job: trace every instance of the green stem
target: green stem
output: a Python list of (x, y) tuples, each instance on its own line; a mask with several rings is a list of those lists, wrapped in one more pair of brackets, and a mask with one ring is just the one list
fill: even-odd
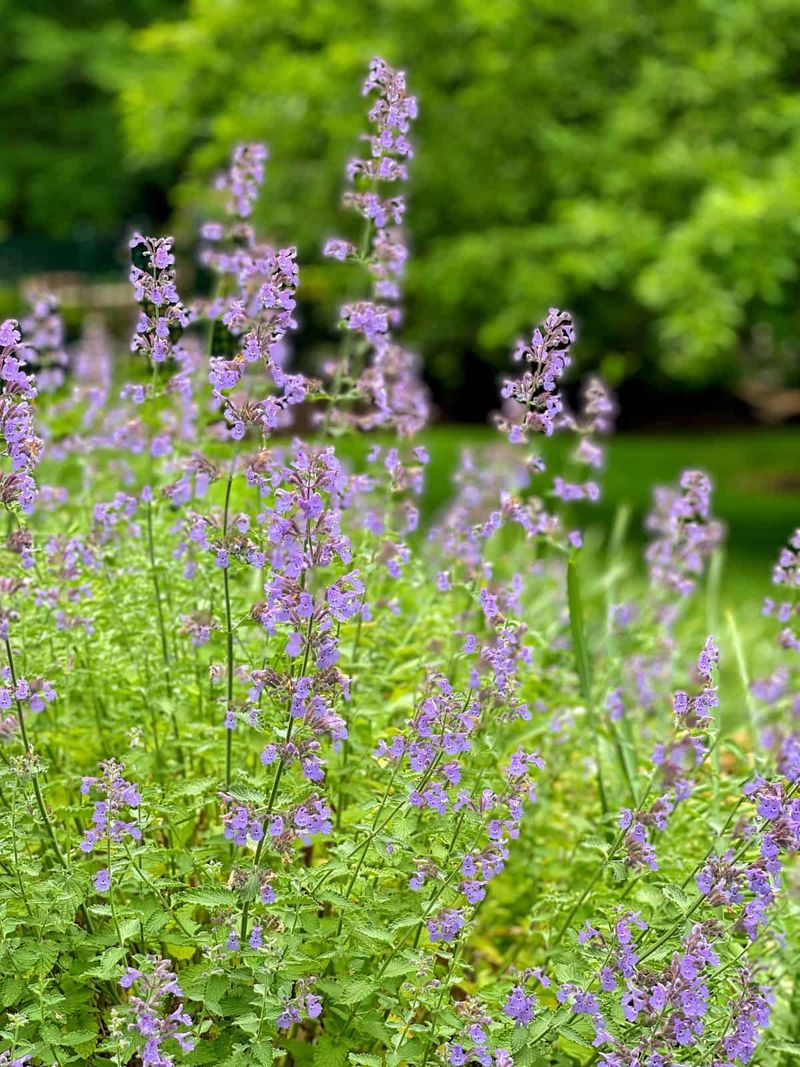
[[(37, 806), (59, 863), (66, 870), (68, 865), (57, 839), (48, 813), (45, 804), (37, 776), (33, 772), (31, 778)], [(26, 753), (30, 757), (33, 753), (27, 732), (22, 702), (16, 698), (16, 704), (21, 734)], [(5, 647), (11, 675), (12, 685), (16, 691), (17, 682), (13, 654), (9, 639), (5, 637)]]
[(591, 667), (585, 633), (582, 603), (576, 557), (572, 554), (567, 563), (567, 593), (570, 625), (576, 669), (581, 696), (586, 706), (595, 748), (596, 770), (597, 785), (603, 817), (607, 816), (609, 809), (603, 776), (598, 723), (592, 695)]
[(746, 660), (740, 637), (733, 613), (729, 609), (726, 613), (726, 619), (730, 632), (745, 705), (747, 712), (754, 762), (757, 769), (760, 763), (759, 750), (760, 725), (758, 719), (758, 711), (752, 693), (749, 674)]
[(170, 659), (166, 629), (161, 597), (160, 584), (155, 559), (154, 543), (152, 519), (152, 501), (148, 500), (147, 515), (147, 525), (148, 551), (151, 573), (154, 589), (165, 674), (165, 685), (168, 696), (172, 696), (170, 673)]
[(15, 781), (12, 795), (11, 816), (11, 822), (12, 844), (14, 860), (14, 870), (16, 875), (21, 897), (25, 906), (28, 916), (32, 915), (30, 904), (25, 890), (23, 881), (19, 867), (19, 859), (16, 829), (16, 781)]
[[(342, 743), (342, 758), (340, 772), (335, 825), (337, 832), (341, 829), (342, 817), (346, 792), (345, 783), (349, 758), (350, 747), (349, 732)], [(363, 620), (362, 612), (366, 596), (366, 582), (361, 601), (361, 610), (359, 610), (354, 639), (350, 657), (351, 663), (355, 668), (355, 662), (359, 647), (362, 630)], [(356, 674), (351, 681), (351, 695), (355, 693), (359, 679)]]
[[(282, 755), (277, 764), (264, 821), (272, 815), (285, 764), (285, 755)], [(308, 621), (306, 636), (304, 659), (300, 675), (305, 675), (309, 658), (313, 620), (313, 612)], [(250, 901), (246, 900), (243, 905), (240, 932), (240, 940), (243, 945), (246, 941), (250, 906)], [(286, 709), (287, 717), (287, 725), (284, 737), (284, 750), (291, 737), (294, 724), (294, 719), (291, 714), (291, 698), (287, 703)], [(257, 869), (263, 849), (263, 844), (266, 837), (266, 827), (265, 833), (258, 842), (254, 856), (253, 869)]]
[(460, 939), (453, 949), (453, 953), (444, 979), (438, 999), (428, 1023), (429, 1036), (422, 1061), (422, 1067), (426, 1067), (435, 1035), (435, 1022), (442, 1008), (445, 995), (449, 994), (451, 981), (455, 965), (462, 948), (462, 943)]
[(114, 888), (113, 879), (111, 876), (112, 860), (111, 855), (111, 841), (110, 836), (106, 838), (107, 850), (107, 867), (110, 881), (109, 894), (110, 907), (112, 915), (113, 923), (118, 941), (121, 949), (125, 951), (124, 943), (121, 934), (116, 912), (114, 896)]
[(149, 562), (154, 589), (162, 652), (164, 671), (165, 687), (170, 707), (170, 718), (179, 761), (183, 768), (184, 762), (176, 714), (174, 705), (171, 678), (171, 659), (169, 649), (158, 570), (156, 565), (152, 519), (152, 501), (148, 500), (147, 513), (147, 533)]
[[(31, 779), (37, 806), (58, 862), (65, 871), (70, 868), (58, 842), (52, 822), (49, 816), (34, 768)], [(33, 752), (27, 732), (22, 702), (16, 698), (16, 704), (21, 735), (27, 756), (32, 756)], [(15, 690), (17, 684), (13, 653), (9, 638), (5, 637), (4, 642), (13, 686)], [(81, 909), (88, 931), (93, 933), (93, 926), (85, 904), (81, 904)]]
[[(227, 663), (226, 716), (230, 713), (233, 702), (234, 661), (232, 616), (230, 591), (229, 568), (227, 565), (223, 570), (224, 598), (226, 618), (226, 657)], [(231, 493), (237, 455), (234, 454), (227, 480), (223, 514), (223, 539), (227, 538), (229, 519)], [(230, 787), (232, 768), (232, 729), (226, 727), (225, 774), (225, 786), (226, 790)]]
[[(321, 435), (324, 439), (330, 431), (330, 424), (335, 409), (342, 394), (343, 374), (345, 363), (349, 363), (350, 358), (355, 356), (353, 331), (348, 330), (340, 347), (340, 358), (337, 365), (321, 429)], [(358, 258), (362, 263), (366, 263), (373, 231), (373, 219), (365, 218)], [(373, 180), (368, 188), (374, 189), (376, 184)], [(356, 377), (354, 372), (349, 375), (351, 379)]]

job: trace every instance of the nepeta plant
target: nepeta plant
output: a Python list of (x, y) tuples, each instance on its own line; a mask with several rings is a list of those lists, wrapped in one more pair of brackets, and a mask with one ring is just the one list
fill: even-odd
[[(172, 238), (133, 235), (131, 280), (138, 308), (127, 383), (115, 382), (108, 343), (95, 323), (77, 348), (65, 349), (55, 303), (41, 296), (23, 338), (15, 321), (0, 326), (0, 499), (8, 515), (0, 593), (0, 1064), (52, 1065), (294, 1064), (331, 1067), (599, 1064), (603, 1067), (725, 1067), (798, 1054), (797, 918), (790, 862), (800, 846), (797, 626), (800, 534), (780, 554), (766, 615), (775, 622), (774, 652), (754, 679), (736, 624), (696, 643), (685, 621), (724, 533), (712, 514), (710, 480), (699, 470), (656, 492), (644, 581), (629, 571), (617, 527), (607, 569), (583, 535), (591, 504), (598, 499), (616, 404), (600, 381), (589, 380), (573, 413), (561, 389), (575, 362), (573, 318), (557, 308), (513, 353), (521, 372), (502, 385), (496, 444), (462, 454), (450, 505), (426, 524), (421, 500), (429, 454), (414, 437), (429, 415), (417, 361), (402, 345), (403, 214), (416, 104), (402, 73), (375, 59), (363, 89), (371, 101), (365, 153), (348, 165), (345, 205), (360, 221), (362, 235), (329, 239), (324, 252), (348, 264), (362, 289), (340, 309), (341, 344), (302, 374), (292, 364), (302, 282), (295, 248), (268, 246), (248, 221), (269, 169), (263, 145), (240, 145), (220, 180), (220, 218), (202, 225), (201, 259), (215, 279), (211, 295), (183, 301)], [(570, 439), (562, 466), (536, 443), (554, 435)], [(330, 438), (386, 430), (360, 451)], [(47, 399), (37, 397), (36, 369), (47, 380)]]

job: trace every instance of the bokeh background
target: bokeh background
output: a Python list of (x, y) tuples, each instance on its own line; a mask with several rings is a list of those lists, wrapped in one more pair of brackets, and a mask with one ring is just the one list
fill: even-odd
[(127, 328), (126, 237), (132, 228), (177, 234), (182, 286), (191, 287), (197, 229), (208, 205), (208, 183), (239, 140), (264, 140), (272, 155), (256, 221), (264, 235), (298, 246), (301, 266), (301, 359), (311, 359), (333, 338), (344, 272), (320, 256), (326, 236), (348, 236), (349, 218), (338, 211), (344, 164), (364, 126), (365, 104), (358, 92), (368, 60), (376, 52), (405, 69), (420, 103), (408, 218), (413, 255), (408, 281), (406, 337), (420, 350), (440, 421), (438, 480), (443, 486), (458, 442), (481, 434), (512, 344), (553, 304), (573, 309), (581, 335), (575, 358), (583, 370), (596, 369), (620, 392), (622, 432), (612, 449), (607, 510), (630, 505), (635, 531), (654, 482), (670, 480), (686, 465), (703, 466), (717, 479), (717, 508), (731, 528), (731, 551), (740, 581), (765, 580), (774, 551), (800, 519), (800, 8), (795, 0), (444, 0), (42, 0), (0, 0), (0, 140), (0, 315), (20, 315), (21, 293), (41, 281), (60, 291), (72, 336), (79, 334), (87, 306), (104, 310), (122, 335)]

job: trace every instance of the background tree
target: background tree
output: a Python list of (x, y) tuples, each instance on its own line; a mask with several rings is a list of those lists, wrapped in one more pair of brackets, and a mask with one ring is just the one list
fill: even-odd
[[(158, 15), (162, 19), (181, 7), (177, 0), (84, 0), (68, 4), (49, 0), (0, 0), (0, 141), (3, 145), (3, 160), (0, 169), (0, 241), (7, 241), (6, 254), (0, 257), (0, 274), (18, 274), (30, 267), (57, 265), (65, 269), (77, 264), (69, 252), (70, 243), (114, 246), (132, 214), (165, 215), (166, 190), (175, 177), (173, 155), (150, 161), (145, 169), (127, 165), (119, 114), (114, 103), (115, 73), (130, 54), (131, 33)], [(48, 247), (56, 242), (54, 256), (48, 257)]]
[[(136, 56), (124, 67), (121, 97), (130, 144), (139, 161), (186, 161), (175, 204), (186, 222), (194, 220), (210, 172), (222, 163), (236, 139), (265, 139), (273, 150), (260, 221), (282, 238), (299, 242), (302, 261), (319, 263), (320, 218), (338, 233), (344, 224), (337, 211), (343, 162), (363, 121), (352, 95), (368, 57), (378, 50), (406, 69), (422, 101), (409, 217), (414, 247), (409, 324), (416, 324), (430, 374), (453, 387), (468, 380), (469, 395), (500, 366), (509, 342), (548, 305), (568, 303), (583, 323), (582, 359), (599, 360), (612, 379), (633, 375), (658, 387), (679, 379), (691, 386), (734, 382), (758, 361), (787, 380), (796, 374), (798, 233), (800, 218), (800, 10), (794, 0), (647, 3), (642, 0), (436, 0), (193, 0), (186, 19), (155, 24), (136, 37)], [(305, 271), (305, 297), (331, 307), (341, 273), (322, 265)]]

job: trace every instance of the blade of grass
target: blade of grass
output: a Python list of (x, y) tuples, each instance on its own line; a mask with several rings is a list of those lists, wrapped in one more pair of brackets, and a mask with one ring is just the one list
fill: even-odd
[(752, 751), (754, 765), (757, 769), (759, 763), (759, 741), (760, 731), (758, 710), (752, 696), (750, 677), (740, 636), (733, 612), (729, 609), (726, 613), (726, 619), (730, 633), (739, 676), (743, 692), (748, 719), (748, 726), (751, 737)]
[(595, 746), (596, 758), (596, 773), (598, 790), (603, 816), (608, 814), (609, 808), (603, 775), (598, 724), (592, 693), (591, 667), (585, 633), (579, 574), (577, 569), (576, 558), (573, 554), (568, 560), (566, 569), (567, 581), (567, 594), (571, 636), (580, 693), (586, 707)]

